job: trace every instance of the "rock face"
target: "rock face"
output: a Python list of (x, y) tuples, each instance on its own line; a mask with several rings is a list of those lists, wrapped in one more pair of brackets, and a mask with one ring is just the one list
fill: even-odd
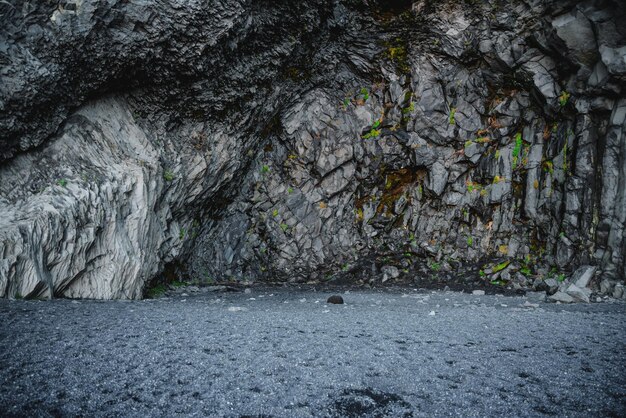
[(316, 281), (334, 279), (375, 282), (447, 274), (527, 287), (579, 269), (572, 281), (577, 297), (588, 300), (587, 285), (602, 282), (607, 294), (626, 274), (626, 32), (622, 24), (626, 11), (621, 2), (463, 2), (334, 0), (259, 3), (231, 0), (218, 2), (163, 0), (148, 5), (125, 1), (27, 2), (14, 0), (0, 4), (0, 161), (0, 296), (47, 297), (140, 298), (148, 281), (167, 272), (202, 283), (226, 280)]

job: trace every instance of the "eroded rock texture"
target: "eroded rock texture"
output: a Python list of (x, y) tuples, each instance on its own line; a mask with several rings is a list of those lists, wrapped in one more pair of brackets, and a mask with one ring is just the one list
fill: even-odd
[(551, 276), (571, 273), (580, 265), (597, 265), (592, 283), (603, 283), (606, 292), (625, 275), (626, 231), (626, 37), (624, 5), (616, 1), (474, 1), (470, 2), (330, 0), (288, 1), (175, 1), (34, 2), (12, 1), (2, 4), (0, 156), (0, 295), (124, 298), (140, 298), (146, 283), (166, 270), (200, 283), (221, 280), (319, 281), (332, 279), (377, 282), (453, 276), (523, 287), (542, 287)]

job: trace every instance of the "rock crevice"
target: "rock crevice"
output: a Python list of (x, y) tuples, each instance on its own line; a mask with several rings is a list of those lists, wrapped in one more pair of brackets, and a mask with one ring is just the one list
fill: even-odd
[[(518, 288), (550, 288), (545, 282), (569, 276), (580, 266), (594, 265), (593, 276), (586, 285), (608, 294), (626, 274), (626, 98), (626, 34), (619, 23), (626, 15), (620, 2), (511, 2), (395, 2), (391, 8), (369, 1), (241, 2), (182, 2), (163, 0), (145, 7), (122, 1), (37, 3), (10, 1), (0, 5), (2, 28), (0, 150), (0, 295), (14, 297), (140, 298), (147, 283), (175, 261), (178, 276), (201, 283), (230, 280), (386, 282), (390, 280), (457, 280)], [(563, 288), (584, 299), (587, 293)]]

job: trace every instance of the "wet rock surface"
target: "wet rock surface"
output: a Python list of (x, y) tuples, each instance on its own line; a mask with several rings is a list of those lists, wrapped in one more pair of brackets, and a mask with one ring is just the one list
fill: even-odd
[(324, 301), (337, 290), (254, 288), (247, 292), (201, 291), (154, 300), (134, 301), (0, 301), (0, 402), (4, 416), (88, 416), (171, 416), (175, 414), (213, 416), (404, 416), (409, 417), (453, 415), (474, 416), (622, 416), (626, 408), (626, 383), (622, 368), (625, 337), (626, 304), (622, 302), (564, 305), (535, 302), (534, 298), (407, 290), (342, 292), (345, 305), (328, 305)]
[[(279, 1), (268, 4), (231, 0), (218, 2), (162, 0), (149, 5), (123, 1), (8, 2), (0, 3), (0, 109), (0, 295), (9, 297), (142, 298), (149, 282), (164, 283), (177, 279), (203, 284), (232, 281), (328, 282), (366, 284), (462, 281), (470, 289), (480, 285), (543, 290), (585, 302), (594, 294), (624, 296), (626, 240), (626, 60), (625, 7), (618, 1), (455, 2)], [(575, 274), (580, 266), (595, 270)], [(586, 285), (575, 283), (584, 274)]]

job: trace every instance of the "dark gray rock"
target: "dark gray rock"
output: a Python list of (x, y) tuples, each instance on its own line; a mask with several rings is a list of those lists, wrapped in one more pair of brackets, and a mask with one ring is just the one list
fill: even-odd
[(332, 295), (327, 299), (327, 303), (330, 304), (344, 304), (344, 300), (343, 300), (342, 296), (338, 295)]
[(546, 279), (544, 282), (547, 287), (547, 291), (549, 295), (554, 294), (559, 288), (559, 284), (556, 279), (551, 278), (550, 279)]
[[(504, 11), (494, 2), (419, 2), (400, 10), (383, 2), (312, 0), (266, 4), (229, 0), (209, 7), (201, 2), (162, 1), (149, 5), (121, 0), (78, 2), (69, 8), (46, 2), (0, 2), (0, 296), (139, 298), (149, 280), (173, 277), (203, 284), (231, 281), (311, 282), (338, 279), (356, 282), (382, 277), (420, 281), (448, 269), (451, 277), (476, 276), (476, 262), (485, 271), (508, 259), (512, 266), (488, 278), (527, 288), (538, 279), (551, 294), (559, 287), (547, 273), (570, 275), (580, 266), (597, 266), (597, 275), (612, 284), (626, 276), (626, 106), (624, 4), (616, 1), (511, 2)], [(386, 265), (408, 274), (383, 271)]]
[(571, 55), (570, 55), (578, 64), (582, 65), (591, 66), (596, 63), (599, 55), (594, 33), (592, 25), (589, 19), (581, 11), (573, 10), (572, 11), (557, 17), (552, 21), (552, 25), (556, 30), (557, 36), (563, 40)]

